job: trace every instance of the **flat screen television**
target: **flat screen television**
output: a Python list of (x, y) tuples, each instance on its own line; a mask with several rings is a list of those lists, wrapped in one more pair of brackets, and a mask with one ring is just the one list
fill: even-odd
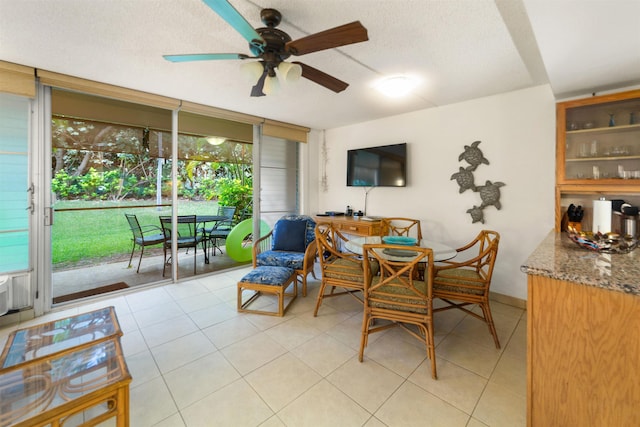
[(406, 179), (407, 147), (406, 143), (397, 144), (348, 150), (347, 163), (347, 186), (378, 187), (402, 187), (406, 186)]

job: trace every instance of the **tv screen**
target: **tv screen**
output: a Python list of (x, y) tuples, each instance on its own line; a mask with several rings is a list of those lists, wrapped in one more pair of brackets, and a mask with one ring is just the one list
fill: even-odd
[(347, 161), (347, 186), (382, 187), (402, 187), (406, 186), (406, 143), (349, 150)]

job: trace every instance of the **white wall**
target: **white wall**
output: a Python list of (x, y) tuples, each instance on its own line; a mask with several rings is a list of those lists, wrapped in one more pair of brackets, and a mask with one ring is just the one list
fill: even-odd
[[(367, 215), (402, 216), (421, 219), (424, 236), (457, 247), (471, 240), (482, 229), (493, 229), (502, 235), (491, 291), (522, 299), (527, 297), (526, 275), (520, 271), (521, 264), (554, 226), (555, 140), (555, 101), (548, 85), (533, 88), (333, 129), (311, 132), (309, 146), (310, 166), (308, 214), (331, 210), (344, 211), (347, 205), (364, 210), (365, 189), (346, 186), (346, 157), (347, 149), (408, 142), (408, 186), (403, 188), (375, 188), (368, 194)], [(459, 195), (459, 186), (450, 176), (468, 163), (457, 160), (464, 147), (477, 140), (481, 141), (480, 148), (491, 164), (480, 165), (474, 173), (476, 185), (483, 185), (486, 180), (505, 182), (506, 186), (501, 188), (501, 211), (491, 206), (484, 209), (485, 224), (473, 223), (467, 209), (480, 204), (480, 195), (469, 190)], [(328, 190), (322, 188), (321, 182), (324, 166), (321, 145), (326, 138)], [(317, 158), (317, 169), (313, 165)]]

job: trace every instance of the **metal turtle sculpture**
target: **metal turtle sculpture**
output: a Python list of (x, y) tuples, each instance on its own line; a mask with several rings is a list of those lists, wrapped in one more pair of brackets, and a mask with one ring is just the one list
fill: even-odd
[(491, 181), (487, 180), (484, 186), (478, 186), (477, 189), (480, 195), (482, 202), (480, 208), (484, 208), (491, 205), (495, 206), (499, 210), (501, 209), (500, 198), (500, 187), (504, 186), (505, 184), (501, 182), (497, 182), (493, 183)]
[(471, 165), (473, 172), (477, 167), (477, 166), (483, 163), (488, 165), (489, 161), (484, 157), (482, 151), (477, 147), (482, 141), (475, 141), (469, 146), (465, 145), (464, 147), (465, 151), (459, 155), (459, 161), (463, 160), (463, 159)]
[(473, 208), (467, 210), (466, 212), (469, 213), (472, 219), (472, 223), (480, 222), (483, 224), (485, 223), (484, 219), (483, 210), (482, 208), (474, 205)]
[(474, 183), (474, 177), (472, 171), (473, 170), (471, 166), (466, 168), (460, 167), (459, 172), (455, 173), (451, 176), (450, 181), (455, 179), (459, 186), (459, 193), (462, 193), (467, 190), (470, 189), (475, 192), (476, 191), (476, 187)]

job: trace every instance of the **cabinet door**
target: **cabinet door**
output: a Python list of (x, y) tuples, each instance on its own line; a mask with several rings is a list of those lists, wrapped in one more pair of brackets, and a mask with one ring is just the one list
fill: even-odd
[(596, 97), (583, 100), (558, 104), (558, 183), (610, 184), (615, 185), (637, 185), (640, 181), (640, 90), (636, 97), (617, 99), (611, 96), (605, 97)]

